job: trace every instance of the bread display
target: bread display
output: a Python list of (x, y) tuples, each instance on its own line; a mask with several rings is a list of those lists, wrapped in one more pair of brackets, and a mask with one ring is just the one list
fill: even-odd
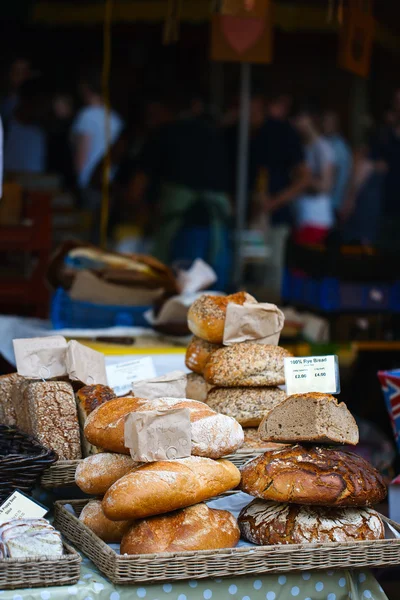
[(278, 502), (330, 506), (370, 506), (383, 500), (386, 495), (386, 488), (381, 476), (371, 465), (358, 455), (337, 449), (319, 446), (308, 447), (296, 445), (269, 452), (246, 463), (242, 468), (240, 489), (253, 496)]
[(132, 525), (132, 521), (110, 521), (104, 514), (100, 500), (91, 500), (84, 507), (78, 519), (83, 523), (102, 540), (107, 543), (120, 543), (124, 534), (125, 534)]
[(185, 362), (187, 368), (196, 373), (202, 375), (206, 364), (212, 352), (220, 348), (221, 344), (213, 344), (194, 336), (188, 346), (186, 351)]
[(202, 503), (164, 515), (152, 517), (135, 522), (122, 538), (120, 554), (144, 554), (170, 552), (177, 552), (231, 548), (236, 546), (240, 537), (240, 533), (236, 520), (230, 512), (224, 510), (210, 509), (206, 504)]
[(205, 380), (203, 376), (196, 373), (190, 373), (187, 375), (186, 394), (186, 398), (195, 400), (203, 402), (206, 402), (208, 392), (212, 389), (212, 386), (208, 384)]
[(242, 537), (252, 543), (260, 545), (343, 542), (383, 539), (385, 534), (384, 525), (378, 513), (372, 509), (314, 507), (272, 502), (256, 499), (241, 511), (238, 521)]
[(94, 446), (88, 442), (83, 434), (84, 424), (89, 414), (98, 406), (116, 397), (116, 395), (110, 387), (102, 385), (89, 385), (81, 388), (76, 394), (76, 400), (78, 411), (78, 415), (81, 432), (82, 432), (81, 441), (82, 452), (84, 457), (101, 452), (101, 449)]
[(207, 394), (207, 402), (208, 406), (217, 412), (235, 418), (242, 427), (254, 427), (260, 424), (266, 414), (283, 401), (286, 397), (286, 393), (277, 387), (251, 387), (221, 388), (215, 387)]
[(195, 336), (213, 344), (222, 344), (225, 324), (226, 310), (228, 303), (233, 303), (242, 305), (246, 302), (256, 302), (255, 298), (244, 292), (240, 292), (228, 296), (208, 295), (203, 295), (194, 302), (189, 309), (188, 314), (188, 325), (190, 330)]
[(259, 429), (260, 437), (267, 441), (283, 441), (291, 443), (303, 442), (320, 442), (356, 445), (359, 440), (358, 427), (354, 418), (344, 403), (338, 403), (336, 398), (328, 394), (312, 392), (305, 394), (298, 394), (287, 397), (284, 401), (274, 407), (264, 418)]
[(0, 526), (0, 558), (25, 558), (43, 556), (51, 558), (60, 558), (63, 554), (63, 547), (60, 533), (54, 529), (46, 519), (14, 519), (5, 523)]
[(120, 520), (137, 519), (169, 512), (199, 503), (236, 487), (240, 481), (240, 472), (232, 463), (226, 460), (214, 460), (192, 456), (187, 458), (170, 461), (162, 461), (146, 464), (132, 471), (113, 484), (104, 497), (102, 504), (106, 517), (112, 520)]
[(204, 369), (204, 377), (209, 384), (221, 387), (262, 386), (277, 386), (285, 383), (284, 366), (284, 358), (293, 355), (281, 347), (269, 345), (263, 345), (250, 342), (235, 344), (231, 346), (222, 348), (212, 353)]
[(111, 486), (115, 482), (140, 464), (132, 460), (130, 456), (124, 454), (101, 453), (85, 458), (77, 467), (75, 475), (75, 481), (79, 488), (85, 493), (95, 495), (104, 495)]
[(236, 451), (243, 443), (243, 431), (240, 425), (232, 418), (217, 413), (203, 403), (194, 400), (170, 398), (163, 398), (152, 400), (130, 397), (124, 397), (111, 400), (95, 409), (89, 416), (86, 422), (84, 432), (89, 442), (113, 452), (129, 454), (129, 449), (124, 446), (124, 428), (125, 416), (131, 412), (151, 410), (167, 410), (173, 408), (187, 408), (190, 412), (192, 444), (192, 455), (218, 459)]
[(285, 444), (265, 442), (259, 437), (258, 428), (256, 427), (248, 427), (244, 429), (244, 443), (242, 447), (243, 450), (249, 449), (254, 449), (258, 450), (263, 449), (273, 450), (282, 448), (286, 446)]
[(25, 380), (17, 373), (14, 373), (6, 375), (0, 376), (0, 423), (10, 426), (16, 425), (17, 419), (14, 404), (12, 400), (12, 391), (15, 384), (20, 381)]

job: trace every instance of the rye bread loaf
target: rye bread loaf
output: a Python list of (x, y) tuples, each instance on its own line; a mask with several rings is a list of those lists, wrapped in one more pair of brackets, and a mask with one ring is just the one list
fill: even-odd
[(277, 386), (285, 383), (284, 368), (284, 358), (293, 355), (281, 347), (270, 345), (263, 345), (250, 342), (234, 344), (231, 346), (222, 348), (212, 353), (204, 369), (204, 377), (208, 383), (218, 387), (265, 386)]
[(190, 307), (188, 313), (188, 326), (191, 332), (196, 336), (204, 340), (213, 344), (222, 344), (223, 340), (227, 303), (233, 303), (242, 305), (246, 302), (256, 303), (257, 301), (251, 296), (244, 292), (239, 292), (228, 296), (208, 295), (204, 295), (197, 299)]
[(101, 500), (90, 500), (84, 507), (78, 519), (84, 524), (103, 541), (107, 543), (117, 543), (121, 542), (123, 536), (134, 523), (131, 521), (112, 521), (105, 516), (102, 507)]
[(242, 537), (252, 543), (260, 545), (345, 542), (383, 539), (385, 534), (383, 521), (375, 510), (368, 508), (341, 508), (304, 506), (292, 504), (269, 502), (257, 498), (241, 511), (238, 521)]
[(17, 373), (14, 373), (6, 375), (0, 376), (0, 423), (10, 426), (16, 425), (17, 421), (17, 417), (12, 398), (12, 393), (14, 385), (19, 382), (24, 381), (24, 378)]
[(214, 460), (192, 456), (187, 458), (170, 461), (160, 461), (146, 464), (132, 471), (114, 483), (103, 498), (102, 505), (106, 517), (112, 520), (120, 520), (137, 519), (166, 513), (193, 505), (223, 493), (236, 487), (240, 480), (240, 473), (236, 466), (226, 460)]
[(104, 453), (100, 453), (86, 458), (78, 465), (75, 475), (75, 482), (84, 493), (102, 496), (109, 488), (113, 483), (141, 464), (133, 461), (131, 457), (124, 454)]
[(212, 352), (220, 348), (221, 344), (212, 344), (199, 338), (194, 335), (187, 348), (185, 358), (185, 363), (187, 368), (196, 373), (202, 375), (205, 366)]
[(266, 414), (286, 398), (286, 393), (277, 387), (251, 387), (221, 388), (215, 387), (207, 394), (207, 402), (208, 406), (219, 413), (235, 418), (242, 427), (254, 427), (260, 424)]
[(81, 444), (83, 456), (86, 457), (101, 452), (101, 448), (92, 445), (88, 442), (83, 433), (85, 422), (89, 414), (100, 405), (116, 397), (114, 391), (108, 386), (98, 384), (96, 385), (87, 385), (78, 390), (76, 394), (76, 399), (81, 435)]
[(265, 441), (294, 443), (301, 442), (323, 442), (356, 445), (359, 440), (358, 427), (354, 418), (344, 403), (338, 403), (336, 398), (328, 394), (312, 392), (313, 393), (291, 395), (282, 402), (278, 404), (269, 412), (265, 416), (260, 425), (259, 430), (260, 437)]
[(196, 373), (190, 373), (187, 375), (186, 394), (186, 398), (196, 400), (202, 402), (206, 402), (208, 392), (212, 389), (212, 386), (208, 384), (205, 380), (203, 376)]
[(378, 503), (386, 497), (386, 487), (380, 474), (366, 461), (356, 454), (332, 448), (314, 446), (308, 447), (297, 445), (268, 452), (246, 463), (241, 470), (242, 477), (240, 486), (241, 490), (253, 496), (268, 500), (301, 504), (329, 506), (370, 506)]
[(204, 550), (209, 550), (235, 547), (240, 539), (240, 532), (235, 518), (227, 511), (208, 508), (207, 504), (202, 503), (164, 515), (152, 517), (135, 522), (122, 538), (120, 554), (142, 554)]
[(129, 449), (124, 446), (124, 428), (125, 416), (131, 412), (154, 410), (166, 410), (174, 408), (186, 408), (190, 411), (192, 446), (192, 455), (218, 459), (236, 451), (243, 443), (243, 431), (240, 425), (232, 418), (218, 414), (205, 404), (194, 400), (170, 398), (161, 398), (153, 400), (148, 400), (132, 397), (125, 397), (111, 400), (95, 409), (89, 416), (85, 425), (85, 434), (89, 442), (113, 452), (129, 454)]

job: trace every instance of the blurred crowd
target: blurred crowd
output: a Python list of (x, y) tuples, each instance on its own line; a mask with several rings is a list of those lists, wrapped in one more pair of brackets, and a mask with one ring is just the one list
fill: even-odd
[[(107, 112), (103, 100), (100, 69), (93, 67), (83, 69), (75, 90), (52, 89), (44, 77), (34, 70), (29, 60), (21, 57), (13, 61), (7, 73), (0, 106), (5, 135), (4, 166), (6, 172), (57, 173), (62, 179), (64, 188), (74, 194), (77, 205), (93, 214), (92, 241), (97, 244), (102, 193), (102, 174), (108, 138), (111, 145), (111, 204), (110, 237), (118, 228), (135, 230), (135, 250), (148, 250), (168, 264), (178, 261), (189, 262), (199, 256), (216, 268), (221, 288), (227, 284), (232, 264), (232, 235), (234, 219), (238, 154), (239, 106), (234, 95), (222, 115), (211, 110), (205, 96), (197, 90), (151, 90), (144, 93), (139, 112), (122, 117), (112, 108)], [(285, 245), (290, 235), (297, 244), (323, 244), (334, 238), (349, 243), (372, 244), (388, 251), (397, 251), (400, 209), (400, 91), (396, 92), (382, 122), (365, 132), (364, 145), (353, 149), (347, 140), (334, 107), (320, 107), (317, 102), (300, 102), (286, 94), (267, 95), (258, 90), (251, 98), (248, 165), (247, 228), (262, 229), (271, 248), (277, 278), (281, 272)]]

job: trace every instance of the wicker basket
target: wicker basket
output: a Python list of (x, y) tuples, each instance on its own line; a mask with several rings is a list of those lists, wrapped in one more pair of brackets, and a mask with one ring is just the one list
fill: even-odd
[[(225, 576), (232, 577), (243, 575), (308, 570), (320, 570), (340, 568), (385, 567), (400, 565), (400, 539), (392, 539), (343, 543), (327, 543), (265, 546), (188, 552), (139, 555), (119, 555), (100, 539), (75, 516), (65, 508), (65, 504), (71, 504), (78, 516), (88, 500), (77, 501), (59, 501), (55, 503), (55, 522), (58, 529), (75, 545), (90, 558), (100, 571), (115, 584), (133, 584), (141, 582), (194, 579)], [(395, 529), (400, 533), (400, 525), (390, 522)]]
[(44, 470), (57, 461), (57, 453), (44, 447), (34, 438), (22, 432), (15, 428), (4, 425), (0, 425), (0, 501), (4, 500), (16, 489), (29, 494)]
[(80, 571), (81, 557), (72, 547), (64, 543), (64, 554), (61, 558), (53, 559), (46, 557), (17, 559), (11, 558), (0, 560), (0, 590), (9, 589), (71, 585), (78, 582), (80, 575)]

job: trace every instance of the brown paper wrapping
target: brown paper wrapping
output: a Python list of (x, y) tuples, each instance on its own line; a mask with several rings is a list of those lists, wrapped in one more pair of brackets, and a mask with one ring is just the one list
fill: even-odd
[(104, 355), (73, 340), (69, 342), (66, 354), (66, 366), (70, 379), (78, 381), (87, 384), (100, 384), (107, 385), (107, 380)]
[(133, 460), (140, 462), (152, 462), (160, 460), (172, 460), (191, 456), (191, 435), (190, 410), (186, 409), (173, 409), (166, 411), (142, 411), (129, 413), (125, 419), (125, 446), (129, 448)]
[(150, 379), (137, 381), (132, 383), (132, 391), (135, 396), (147, 399), (155, 399), (163, 397), (180, 398), (185, 398), (186, 396), (187, 375), (181, 371), (174, 371), (165, 375)]
[(49, 379), (64, 376), (68, 374), (65, 362), (66, 353), (68, 345), (66, 339), (62, 336), (54, 336), (20, 339), (14, 339), (13, 343), (17, 369), (18, 374), (24, 377), (35, 379)]
[(201, 259), (196, 259), (187, 271), (181, 270), (178, 272), (177, 279), (179, 289), (182, 294), (196, 293), (196, 292), (207, 289), (216, 282), (217, 278), (215, 271), (206, 262)]
[(253, 342), (261, 344), (277, 345), (279, 343), (280, 333), (284, 324), (284, 316), (282, 312), (276, 305), (267, 303), (252, 303), (246, 302), (242, 305), (238, 305), (230, 302), (227, 306), (223, 342), (224, 346), (244, 342)]

